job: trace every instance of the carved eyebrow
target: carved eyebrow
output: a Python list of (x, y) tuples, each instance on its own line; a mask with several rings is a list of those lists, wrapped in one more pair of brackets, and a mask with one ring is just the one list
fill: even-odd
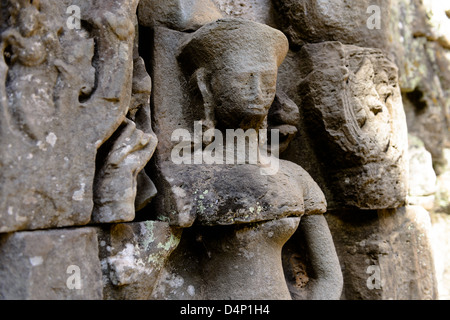
[(243, 80), (248, 80), (252, 77), (256, 75), (258, 75), (261, 80), (265, 83), (270, 82), (274, 82), (272, 83), (276, 84), (277, 74), (276, 72), (270, 71), (261, 71), (263, 72), (255, 71), (244, 71), (240, 72), (236, 72), (236, 78)]

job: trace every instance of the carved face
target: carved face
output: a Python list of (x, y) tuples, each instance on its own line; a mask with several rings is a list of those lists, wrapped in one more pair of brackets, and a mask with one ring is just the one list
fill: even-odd
[(87, 95), (91, 93), (95, 85), (95, 69), (92, 65), (92, 61), (94, 54), (94, 43), (93, 39), (82, 39), (80, 42), (79, 51), (75, 54), (75, 58), (79, 63), (80, 66), (83, 66), (83, 72), (80, 73), (82, 80), (80, 91), (81, 94)]
[[(78, 88), (80, 95), (89, 95), (92, 91), (95, 85), (95, 69), (92, 65), (92, 61), (94, 56), (95, 44), (93, 39), (89, 37), (88, 32), (83, 29), (79, 30), (74, 30), (66, 37), (61, 39), (60, 41), (67, 45), (64, 48), (64, 55), (70, 65), (77, 65), (77, 71), (74, 75), (72, 85)], [(68, 45), (70, 42), (71, 46)]]
[(204, 26), (192, 34), (180, 48), (180, 52), (178, 56), (179, 62), (184, 66), (186, 75), (195, 76), (199, 88), (209, 115), (214, 111), (214, 119), (218, 128), (242, 129), (259, 128), (262, 124), (275, 97), (278, 68), (286, 56), (289, 46), (286, 36), (281, 32), (269, 26), (248, 20), (240, 19), (228, 19), (224, 18)]
[(225, 68), (221, 68), (211, 73), (211, 84), (210, 89), (214, 99), (216, 116), (218, 122), (230, 128), (258, 128), (266, 117), (269, 109), (275, 97), (276, 90), (277, 70), (278, 69), (275, 61), (259, 61), (251, 60), (247, 57), (234, 62)]
[(23, 37), (30, 37), (34, 35), (38, 30), (40, 26), (39, 15), (39, 11), (32, 5), (24, 8), (20, 11), (19, 16), (20, 26), (19, 24), (19, 29)]
[(349, 79), (350, 102), (354, 109), (355, 113), (355, 117), (362, 134), (372, 141), (381, 151), (387, 149), (389, 145), (391, 133), (390, 120), (390, 112), (386, 105), (393, 94), (392, 91), (393, 88), (389, 86), (389, 81), (387, 73), (382, 70), (375, 74), (371, 60), (365, 59), (361, 66)]
[(299, 57), (303, 65), (299, 69), (303, 80), (298, 85), (298, 103), (302, 111), (304, 128), (319, 159), (322, 164), (325, 188), (331, 208), (356, 207), (362, 209), (394, 208), (404, 204), (407, 191), (407, 128), (398, 79), (398, 68), (380, 50), (341, 44), (339, 41), (303, 45)]

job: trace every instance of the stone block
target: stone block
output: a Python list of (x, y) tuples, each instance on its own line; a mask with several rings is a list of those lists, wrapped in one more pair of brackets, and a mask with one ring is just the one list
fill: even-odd
[(181, 235), (181, 229), (171, 228), (167, 223), (154, 221), (139, 222), (116, 224), (109, 227), (104, 227), (99, 233), (100, 254), (104, 285), (103, 293), (106, 300), (148, 300), (153, 292), (156, 282), (169, 256), (179, 243)]
[(97, 233), (95, 228), (85, 227), (86, 228), (19, 232), (0, 235), (0, 298), (7, 300), (96, 300), (102, 299), (102, 277), (98, 250)]
[(364, 213), (346, 211), (332, 212), (326, 216), (335, 244), (344, 278), (344, 287), (342, 299), (353, 300), (435, 300), (438, 296), (436, 275), (431, 235), (431, 222), (429, 213), (421, 206), (409, 206), (396, 209), (372, 211)]

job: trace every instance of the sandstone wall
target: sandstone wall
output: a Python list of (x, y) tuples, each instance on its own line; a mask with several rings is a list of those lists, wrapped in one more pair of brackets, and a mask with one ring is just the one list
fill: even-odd
[[(450, 6), (439, 0), (316, 1), (312, 0), (103, 0), (11, 0), (1, 1), (0, 122), (0, 299), (85, 299), (90, 300), (157, 299), (316, 299), (371, 300), (448, 299), (450, 295), (449, 231), (450, 220)], [(217, 135), (226, 138), (228, 129), (254, 130), (258, 145), (275, 137), (261, 133), (277, 130), (281, 142), (270, 150), (270, 157), (258, 148), (256, 163), (225, 162), (218, 150), (224, 147)], [(193, 151), (193, 163), (174, 161), (174, 150)], [(252, 157), (252, 151), (235, 148), (237, 156)], [(205, 163), (205, 150), (215, 150)]]

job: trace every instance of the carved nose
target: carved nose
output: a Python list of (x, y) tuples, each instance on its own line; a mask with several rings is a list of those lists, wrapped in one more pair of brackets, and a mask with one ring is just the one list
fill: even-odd
[(264, 100), (262, 96), (261, 83), (260, 79), (258, 75), (253, 75), (250, 77), (249, 84), (249, 91), (248, 100), (255, 104), (261, 104), (265, 101)]
[(377, 91), (373, 88), (370, 93), (366, 100), (369, 107), (372, 112), (376, 115), (383, 110), (383, 106), (380, 100), (380, 97)]

